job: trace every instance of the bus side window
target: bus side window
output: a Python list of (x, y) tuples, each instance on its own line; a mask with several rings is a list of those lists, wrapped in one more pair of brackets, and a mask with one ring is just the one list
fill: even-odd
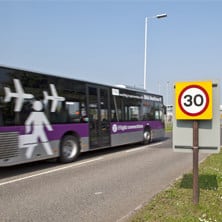
[(20, 124), (25, 122), (28, 117), (32, 111), (33, 109), (33, 100), (32, 102), (28, 101), (25, 101), (22, 108), (22, 111), (20, 112), (19, 113), (20, 116), (19, 119)]
[(159, 110), (155, 110), (155, 120), (160, 120), (160, 111)]
[(78, 102), (71, 101), (67, 101), (66, 104), (66, 109), (68, 113), (70, 123), (71, 122), (80, 122), (81, 118), (80, 107), (80, 103)]

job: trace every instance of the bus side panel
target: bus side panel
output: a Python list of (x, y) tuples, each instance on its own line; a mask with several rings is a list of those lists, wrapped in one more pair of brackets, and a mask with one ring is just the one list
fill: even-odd
[(164, 129), (163, 124), (159, 121), (138, 121), (136, 122), (113, 122), (111, 125), (111, 146), (115, 146), (139, 142), (143, 141), (143, 134), (145, 127), (149, 127), (151, 129), (152, 135), (152, 140), (164, 138)]
[(82, 123), (80, 124), (67, 124), (51, 125), (52, 129), (53, 130), (49, 131), (45, 127), (43, 132), (38, 130), (38, 126), (34, 126), (30, 133), (25, 133), (25, 126), (0, 127), (0, 166), (6, 166), (35, 161), (39, 160), (48, 159), (54, 158), (59, 156), (60, 150), (60, 142), (64, 134), (71, 133), (77, 134), (80, 140), (80, 145), (83, 150), (89, 150), (88, 123)]
[(154, 121), (149, 121), (149, 123), (152, 133), (151, 138), (152, 136), (152, 141), (157, 140), (163, 139), (165, 136), (165, 132), (164, 123), (161, 121), (156, 120)]
[(53, 132), (48, 131), (47, 135), (50, 141), (53, 141), (58, 139), (61, 140), (64, 135), (65, 134), (74, 132), (78, 137), (80, 141), (80, 144), (81, 152), (84, 152), (89, 150), (89, 128), (88, 123), (83, 123), (79, 124), (75, 123), (76, 124), (63, 124), (53, 125)]
[(143, 140), (143, 131), (138, 131), (140, 132), (133, 132), (112, 134), (111, 139), (111, 146), (117, 146), (133, 143), (139, 142)]
[(144, 126), (145, 123), (141, 121), (137, 122), (133, 121), (135, 122), (113, 122), (111, 125), (111, 146), (115, 146), (122, 145), (126, 144), (139, 142), (143, 140), (143, 136)]

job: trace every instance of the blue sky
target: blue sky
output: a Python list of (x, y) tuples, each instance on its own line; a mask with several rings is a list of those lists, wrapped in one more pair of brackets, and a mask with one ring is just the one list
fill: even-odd
[(78, 1), (0, 1), (0, 25), (1, 29), (0, 40), (0, 64), (15, 67), (96, 82), (112, 85), (119, 84), (125, 84), (143, 88), (144, 48), (144, 31), (145, 17), (163, 13), (167, 13), (168, 17), (161, 19), (150, 19), (148, 23), (147, 79), (147, 87), (149, 92), (164, 94), (165, 102), (172, 103), (173, 84), (178, 81), (217, 80), (221, 82), (222, 74), (222, 30), (221, 26), (222, 16), (222, 1), (164, 1), (116, 0), (108, 1), (80, 0)]

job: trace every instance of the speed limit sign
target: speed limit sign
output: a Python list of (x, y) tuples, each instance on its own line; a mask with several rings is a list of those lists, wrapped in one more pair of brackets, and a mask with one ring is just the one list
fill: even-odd
[(192, 120), (205, 119), (207, 120), (212, 119), (212, 83), (211, 81), (207, 81), (205, 82), (180, 82), (175, 84), (176, 90), (175, 102), (176, 108), (176, 119)]

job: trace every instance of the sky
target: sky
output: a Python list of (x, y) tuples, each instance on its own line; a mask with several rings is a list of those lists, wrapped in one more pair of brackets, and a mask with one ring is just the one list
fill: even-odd
[(2, 65), (35, 71), (99, 83), (111, 85), (123, 84), (143, 88), (144, 68), (144, 51), (145, 17), (152, 17), (159, 14), (166, 13), (167, 17), (162, 19), (148, 18), (147, 45), (147, 91), (163, 95), (165, 104), (173, 104), (174, 86), (175, 82), (216, 80), (222, 83), (222, 1), (206, 0), (185, 1), (179, 0), (158, 0), (154, 1), (144, 0), (92, 0), (40, 1), (0, 0), (0, 25), (1, 29), (0, 40), (0, 64)]

